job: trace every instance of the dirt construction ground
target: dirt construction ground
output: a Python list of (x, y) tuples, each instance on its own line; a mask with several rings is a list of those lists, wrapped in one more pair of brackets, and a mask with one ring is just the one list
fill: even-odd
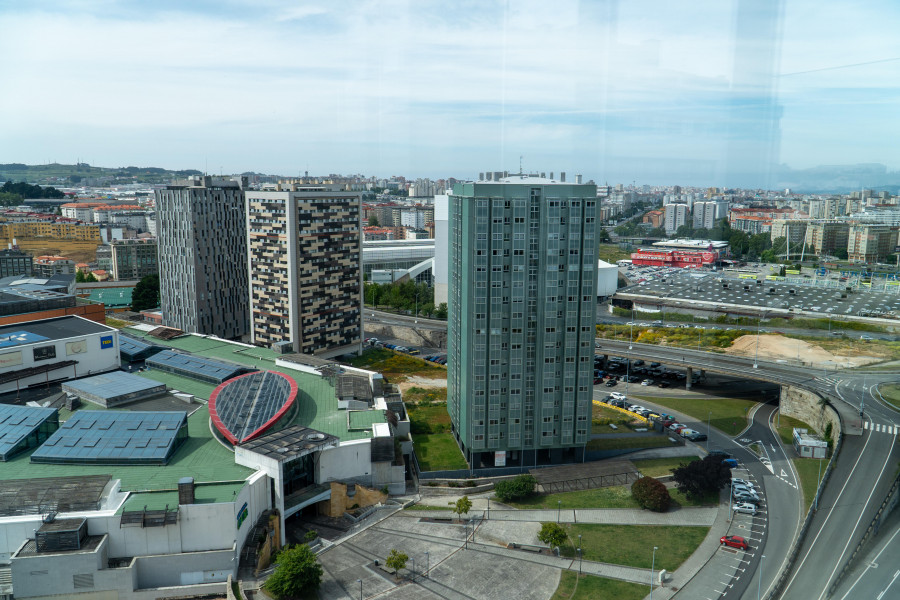
[[(882, 358), (860, 354), (862, 350), (859, 344), (849, 341), (845, 351), (838, 353), (832, 353), (817, 345), (801, 340), (789, 338), (778, 335), (763, 335), (758, 338), (758, 351), (759, 357), (765, 360), (785, 360), (793, 362), (799, 361), (806, 365), (821, 368), (831, 368), (838, 367), (851, 368), (882, 361)], [(757, 351), (757, 335), (747, 335), (736, 339), (731, 347), (727, 349), (725, 353), (743, 356), (754, 356)]]

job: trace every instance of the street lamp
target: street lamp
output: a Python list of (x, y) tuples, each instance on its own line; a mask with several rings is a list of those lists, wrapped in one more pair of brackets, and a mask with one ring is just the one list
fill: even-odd
[(583, 558), (582, 547), (582, 534), (578, 534), (578, 547), (577, 552), (578, 550), (579, 564), (579, 576), (582, 572), (582, 562)]
[(754, 369), (758, 368), (758, 356), (759, 344), (761, 321), (761, 316), (762, 315), (758, 314), (758, 324), (756, 340), (756, 347), (753, 367)]
[(730, 491), (729, 498), (729, 511), (728, 520), (730, 521), (733, 515), (732, 510), (733, 493), (734, 483), (734, 479), (732, 476), (731, 481)]
[(711, 411), (709, 411), (708, 416), (708, 421), (706, 447), (707, 453), (709, 450), (709, 441), (710, 429), (711, 415)]
[(655, 553), (659, 547), (654, 546), (653, 549), (650, 577), (650, 600), (652, 600), (653, 586), (653, 581), (654, 577), (653, 576), (655, 568)]
[(430, 565), (430, 556), (429, 551), (425, 551), (426, 563), (425, 577), (429, 577)]
[(560, 523), (561, 503), (561, 500), (558, 500), (558, 510), (557, 523)]
[(761, 596), (761, 587), (762, 569), (762, 565), (763, 561), (766, 557), (765, 555), (761, 555), (760, 565), (759, 567), (758, 590), (758, 600), (760, 600)]
[(362, 600), (363, 600), (363, 594), (362, 581), (361, 579), (357, 579), (358, 584), (359, 582), (360, 590), (359, 599)]

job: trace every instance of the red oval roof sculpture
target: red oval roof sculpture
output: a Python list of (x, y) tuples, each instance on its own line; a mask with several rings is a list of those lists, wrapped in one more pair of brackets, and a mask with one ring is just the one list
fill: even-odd
[(292, 409), (298, 392), (298, 387), (295, 381), (286, 375), (272, 371), (258, 371), (230, 379), (219, 385), (212, 393), (209, 399), (209, 409), (212, 421), (215, 426), (229, 442), (235, 445), (254, 439), (271, 428)]

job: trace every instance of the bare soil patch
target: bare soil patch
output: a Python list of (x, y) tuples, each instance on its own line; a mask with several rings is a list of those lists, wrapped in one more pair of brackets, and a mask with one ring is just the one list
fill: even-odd
[[(761, 335), (758, 339), (758, 356), (766, 360), (785, 360), (795, 362), (799, 360), (804, 365), (822, 368), (832, 368), (836, 367), (851, 368), (883, 361), (880, 357), (864, 355), (859, 352), (864, 350), (857, 345), (831, 352), (818, 345), (802, 340), (790, 338), (779, 335)], [(729, 354), (744, 356), (755, 356), (757, 351), (757, 335), (745, 335), (735, 340), (731, 347), (724, 351)]]

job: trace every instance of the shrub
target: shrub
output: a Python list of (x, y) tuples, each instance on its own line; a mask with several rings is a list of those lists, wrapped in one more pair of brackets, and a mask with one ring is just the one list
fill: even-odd
[(542, 542), (547, 544), (551, 547), (560, 547), (568, 538), (565, 529), (558, 524), (553, 522), (543, 522), (537, 538)]
[(526, 498), (532, 496), (535, 492), (535, 488), (537, 484), (537, 480), (530, 474), (522, 474), (510, 480), (502, 481), (495, 484), (494, 489), (495, 494), (501, 502), (507, 502)]
[(318, 537), (318, 532), (315, 530), (308, 530), (304, 536), (304, 538), (306, 542), (310, 542), (314, 540)]
[(642, 477), (633, 483), (631, 489), (634, 498), (642, 508), (657, 512), (664, 512), (668, 510), (671, 502), (671, 498), (667, 488), (663, 483), (652, 477)]

